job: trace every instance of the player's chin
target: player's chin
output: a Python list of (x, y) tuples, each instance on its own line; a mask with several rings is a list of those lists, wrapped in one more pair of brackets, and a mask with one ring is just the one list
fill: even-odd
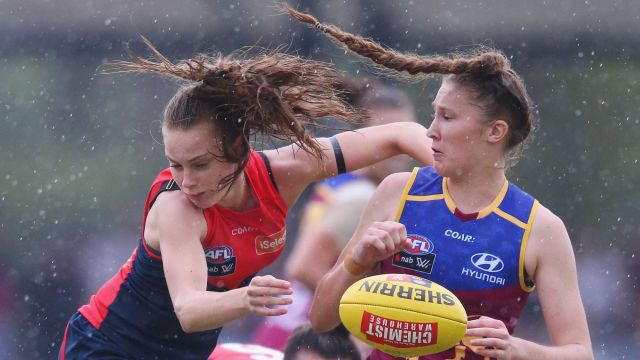
[(194, 205), (195, 206), (200, 209), (205, 209), (213, 207), (218, 201), (220, 199), (218, 199), (214, 196), (213, 195), (208, 193), (205, 193), (195, 198), (189, 198), (189, 199)]
[(446, 178), (453, 178), (462, 176), (465, 172), (464, 167), (458, 163), (448, 162), (434, 162), (434, 168), (439, 175)]
[(447, 167), (444, 163), (443, 161), (434, 161), (433, 167), (439, 175), (443, 177), (447, 177)]

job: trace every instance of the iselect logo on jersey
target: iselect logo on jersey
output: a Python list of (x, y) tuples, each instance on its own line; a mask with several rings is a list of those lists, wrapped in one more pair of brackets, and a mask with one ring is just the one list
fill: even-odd
[(276, 252), (284, 248), (285, 244), (286, 232), (284, 227), (283, 229), (273, 234), (268, 236), (260, 235), (255, 238), (256, 248), (256, 254), (261, 255)]
[(207, 265), (208, 273), (209, 276), (224, 276), (235, 272), (236, 258), (232, 247), (224, 245), (216, 245), (218, 246), (204, 248)]
[(427, 238), (423, 236), (414, 234), (411, 234), (406, 237), (412, 242), (412, 246), (393, 256), (392, 265), (417, 271), (424, 273), (430, 274), (432, 271), (433, 264), (435, 260), (436, 254), (433, 253), (434, 247), (433, 243)]

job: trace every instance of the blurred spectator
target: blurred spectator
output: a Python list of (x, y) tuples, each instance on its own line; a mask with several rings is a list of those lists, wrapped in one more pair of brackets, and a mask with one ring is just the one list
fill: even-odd
[(284, 360), (360, 360), (361, 358), (359, 350), (351, 339), (346, 329), (340, 326), (330, 331), (322, 333), (317, 333), (311, 328), (310, 324), (306, 323), (296, 328), (287, 342), (284, 352)]

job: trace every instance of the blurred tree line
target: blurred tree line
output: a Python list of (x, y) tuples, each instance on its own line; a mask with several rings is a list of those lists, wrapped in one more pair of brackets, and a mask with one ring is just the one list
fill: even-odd
[[(279, 15), (274, 6), (260, 2), (195, 2), (179, 6), (165, 1), (125, 5), (121, 0), (95, 5), (91, 17), (74, 16), (78, 11), (68, 4), (55, 6), (50, 3), (0, 1), (0, 37), (0, 238), (0, 358), (54, 358), (68, 316), (96, 290), (85, 278), (93, 275), (97, 284), (109, 278), (91, 268), (112, 245), (134, 249), (144, 198), (150, 181), (165, 164), (159, 129), (162, 109), (176, 88), (172, 82), (150, 76), (96, 75), (96, 69), (106, 61), (126, 58), (121, 42), (130, 40), (132, 48), (147, 55), (136, 35), (141, 32), (171, 59), (181, 59), (202, 51), (221, 51), (225, 55), (243, 46), (256, 45), (272, 48), (284, 44), (284, 51), (330, 61), (353, 77), (381, 75), (316, 32)], [(504, 51), (525, 80), (537, 107), (538, 131), (519, 164), (510, 170), (510, 178), (565, 220), (581, 267), (581, 258), (598, 260), (588, 262), (603, 283), (581, 283), (595, 347), (609, 355), (628, 351), (594, 339), (626, 333), (623, 343), (638, 347), (638, 320), (639, 233), (640, 167), (640, 41), (636, 38), (640, 26), (623, 17), (615, 28), (601, 25), (626, 10), (612, 5), (593, 8), (588, 2), (563, 1), (550, 14), (522, 1), (493, 13), (486, 7), (504, 5), (505, 1), (490, 1), (487, 6), (438, 2), (431, 13), (426, 3), (415, 1), (388, 2), (300, 1), (294, 5), (309, 10), (325, 21), (374, 39), (398, 50), (427, 54), (463, 49), (473, 44), (490, 43)], [(429, 125), (432, 114), (430, 105), (439, 84), (434, 78), (409, 85), (387, 77), (386, 81), (410, 92), (423, 125)], [(591, 296), (606, 297), (617, 306), (600, 309)], [(101, 271), (113, 274), (126, 258), (112, 255), (116, 260)], [(621, 323), (612, 323), (627, 313), (636, 316)], [(43, 15), (50, 11), (62, 19), (57, 22)], [(89, 4), (74, 3), (84, 12)], [(115, 232), (116, 238), (97, 235)]]

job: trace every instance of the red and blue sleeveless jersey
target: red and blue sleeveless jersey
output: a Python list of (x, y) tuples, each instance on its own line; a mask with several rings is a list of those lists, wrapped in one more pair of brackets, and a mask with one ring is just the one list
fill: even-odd
[[(115, 276), (102, 286), (86, 305), (78, 310), (93, 326), (108, 337), (133, 359), (148, 359), (208, 358), (216, 344), (221, 328), (188, 334), (183, 331), (175, 314), (164, 275), (161, 255), (147, 246), (143, 237), (131, 256)], [(257, 152), (252, 152), (244, 173), (259, 205), (247, 211), (239, 212), (216, 206), (202, 210), (207, 224), (207, 234), (202, 244), (207, 263), (208, 277), (207, 291), (225, 291), (247, 285), (254, 275), (279, 257), (285, 245), (285, 221), (287, 207), (274, 185), (266, 159)], [(143, 235), (145, 221), (151, 207), (160, 192), (180, 189), (173, 180), (169, 169), (165, 169), (157, 177), (152, 184), (147, 197), (143, 217)]]
[[(412, 241), (412, 247), (398, 253), (381, 263), (381, 273), (407, 273), (417, 275), (442, 285), (454, 293), (461, 301), (470, 317), (483, 315), (502, 320), (512, 334), (530, 293), (534, 287), (524, 270), (524, 254), (528, 238), (538, 205), (536, 200), (513, 184), (506, 181), (494, 201), (475, 216), (466, 218), (458, 212), (446, 186), (446, 179), (437, 174), (432, 167), (414, 169), (404, 191), (395, 220), (406, 225), (407, 237)], [(420, 359), (455, 359), (464, 354), (464, 359), (483, 359), (464, 346), (464, 341), (449, 351), (424, 357)], [(371, 358), (391, 358), (381, 356)]]

